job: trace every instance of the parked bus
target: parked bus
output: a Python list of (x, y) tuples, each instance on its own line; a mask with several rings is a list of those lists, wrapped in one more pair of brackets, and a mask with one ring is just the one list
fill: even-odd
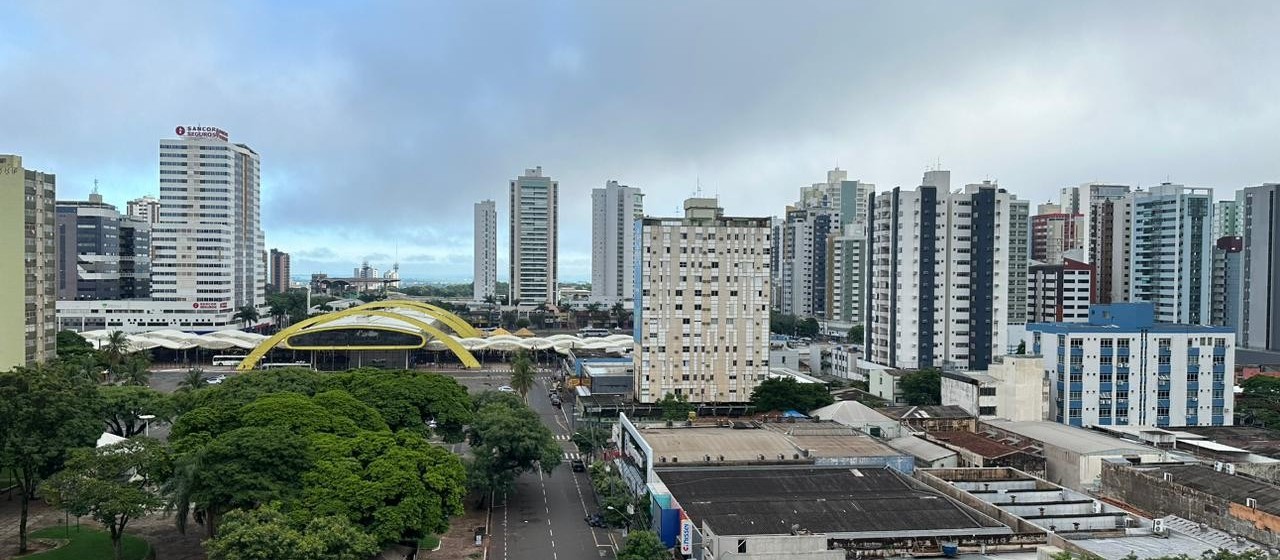
[(214, 355), (212, 361), (212, 366), (231, 366), (233, 367), (239, 365), (246, 356), (240, 355)]
[(611, 333), (610, 329), (600, 328), (584, 328), (578, 331), (578, 335), (580, 338), (603, 337), (608, 337)]

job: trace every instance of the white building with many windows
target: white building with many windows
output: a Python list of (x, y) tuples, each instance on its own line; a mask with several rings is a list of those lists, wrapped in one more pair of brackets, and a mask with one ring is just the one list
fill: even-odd
[(636, 258), (634, 317), (635, 329), (635, 396), (642, 403), (656, 402), (669, 393), (687, 398), (691, 402), (747, 402), (754, 388), (768, 376), (769, 364), (770, 254), (771, 218), (726, 217), (715, 199), (693, 198), (684, 201), (684, 218), (645, 217), (637, 223), (639, 239)]
[(639, 189), (623, 185), (611, 180), (603, 187), (592, 190), (592, 271), (591, 300), (606, 305), (622, 302), (629, 302), (633, 299), (634, 277), (635, 221), (643, 217), (643, 195)]
[(1094, 288), (1092, 284), (1093, 267), (1087, 263), (1065, 257), (1059, 264), (1032, 264), (1028, 271), (1028, 312), (1027, 323), (1048, 322), (1088, 322), (1088, 311)]
[(1129, 302), (1146, 301), (1154, 304), (1156, 321), (1166, 323), (1209, 324), (1211, 319), (1212, 226), (1213, 190), (1208, 188), (1193, 188), (1165, 183), (1146, 191), (1132, 193), (1133, 211), (1131, 238)]
[(927, 171), (921, 186), (911, 192), (899, 188), (876, 195), (870, 211), (869, 234), (871, 238), (867, 319), (869, 337), (868, 360), (902, 369), (951, 366), (972, 370), (984, 370), (993, 358), (1007, 352), (1009, 326), (1025, 324), (1027, 310), (1028, 204), (991, 182), (967, 185), (963, 191), (950, 192), (950, 171)]
[(1156, 322), (1152, 303), (1092, 305), (1089, 323), (1041, 323), (1028, 325), (1027, 344), (1030, 353), (1041, 356), (1043, 368), (1049, 380), (1049, 420), (1072, 425), (1219, 426), (1232, 424), (1234, 354), (1235, 336), (1232, 328)]
[(558, 284), (557, 266), (558, 244), (558, 182), (544, 175), (541, 166), (526, 170), (524, 174), (510, 181), (510, 303), (528, 307), (548, 303), (555, 304)]

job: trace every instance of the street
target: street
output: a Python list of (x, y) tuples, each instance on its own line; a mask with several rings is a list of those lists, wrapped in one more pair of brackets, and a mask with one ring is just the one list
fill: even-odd
[[(572, 471), (568, 460), (578, 457), (576, 446), (569, 440), (568, 420), (565, 412), (552, 406), (548, 398), (549, 376), (540, 373), (535, 389), (529, 393), (529, 404), (553, 432), (564, 451), (564, 462), (549, 475), (540, 472), (526, 474), (518, 479), (513, 493), (495, 497), (488, 551), (488, 559), (514, 560), (535, 559), (566, 560), (584, 560), (614, 557), (613, 531), (589, 527), (583, 518), (597, 512), (589, 475)], [(508, 375), (504, 373), (466, 372), (453, 377), (473, 392), (493, 389), (507, 382)]]

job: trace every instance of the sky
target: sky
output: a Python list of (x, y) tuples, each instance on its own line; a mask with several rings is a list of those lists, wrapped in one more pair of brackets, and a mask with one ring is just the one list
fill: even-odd
[[(467, 1), (281, 2), (6, 2), (0, 27), (0, 153), (20, 153), (27, 167), (58, 174), (59, 199), (84, 199), (96, 181), (108, 203), (158, 193), (158, 143), (180, 125), (218, 126), (262, 155), (262, 219), (268, 245), (292, 253), (294, 275), (345, 275), (365, 258), (384, 270), (398, 258), (403, 277), (470, 281), (474, 201), (498, 200), (500, 254), (507, 254), (508, 181), (537, 164), (560, 184), (561, 280), (590, 279), (590, 191), (611, 179), (644, 190), (647, 215), (672, 215), (699, 187), (735, 216), (775, 216), (834, 165), (881, 189), (918, 186), (923, 170), (936, 164), (952, 171), (953, 186), (990, 179), (1034, 204), (1055, 199), (1059, 188), (1091, 181), (1147, 186), (1164, 182), (1213, 187), (1222, 199), (1241, 187), (1280, 181), (1280, 14), (1277, 2), (863, 2), (850, 0), (766, 2), (746, 0), (525, 2)], [(505, 257), (499, 262), (499, 279), (508, 277)]]

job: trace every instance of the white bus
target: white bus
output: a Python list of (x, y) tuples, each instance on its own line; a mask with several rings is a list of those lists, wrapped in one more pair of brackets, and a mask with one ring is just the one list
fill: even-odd
[(584, 328), (578, 331), (578, 338), (604, 337), (608, 337), (611, 333), (610, 329), (600, 328)]
[(214, 355), (212, 361), (212, 366), (231, 366), (233, 367), (239, 365), (246, 356), (240, 355)]

